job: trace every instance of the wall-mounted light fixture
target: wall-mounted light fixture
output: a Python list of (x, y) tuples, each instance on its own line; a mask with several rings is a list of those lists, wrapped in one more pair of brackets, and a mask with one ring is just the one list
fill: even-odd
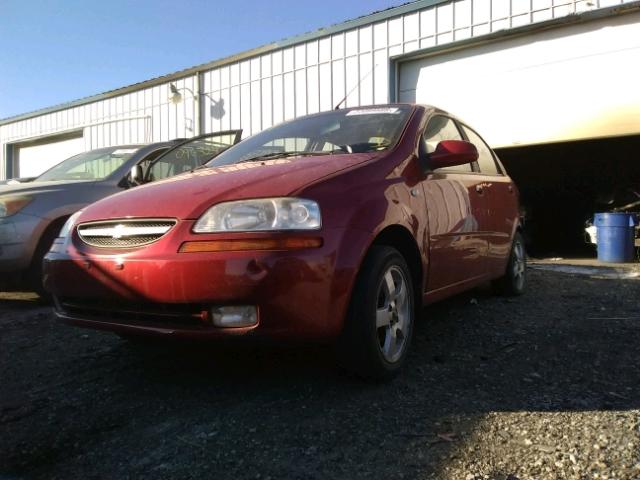
[(198, 132), (201, 132), (201, 127), (204, 121), (204, 120), (200, 118), (200, 110), (202, 107), (199, 101), (199, 96), (207, 97), (211, 102), (209, 109), (209, 115), (216, 120), (222, 119), (226, 113), (224, 99), (216, 100), (207, 93), (203, 92), (199, 94), (194, 92), (193, 90), (187, 87), (177, 87), (174, 83), (170, 83), (169, 86), (170, 91), (169, 100), (173, 105), (178, 105), (185, 99), (181, 92), (184, 91), (188, 92), (196, 103), (197, 116), (198, 120)]
[[(183, 100), (183, 96), (180, 92), (181, 90), (186, 91), (190, 93), (194, 100), (198, 100), (199, 94), (196, 93), (191, 89), (187, 87), (182, 87), (178, 88), (175, 84), (171, 83), (169, 84), (170, 92), (169, 101), (175, 105), (180, 104)], [(208, 98), (213, 102), (217, 102), (207, 93), (204, 92), (200, 94)]]
[(194, 98), (198, 98), (191, 89), (185, 87), (178, 89), (175, 84), (171, 83), (169, 86), (171, 94), (169, 97), (170, 102), (175, 105), (179, 104), (183, 99), (183, 97), (179, 90), (186, 90), (190, 92)]

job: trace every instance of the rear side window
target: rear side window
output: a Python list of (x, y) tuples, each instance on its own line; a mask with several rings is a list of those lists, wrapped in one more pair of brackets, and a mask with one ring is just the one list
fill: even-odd
[[(449, 118), (442, 116), (437, 116), (431, 119), (425, 130), (424, 137), (426, 145), (427, 153), (432, 153), (436, 148), (438, 143), (444, 140), (462, 140), (461, 135), (454, 121)], [(445, 170), (449, 171), (472, 172), (471, 164), (465, 164), (452, 167), (448, 167), (445, 169), (439, 169), (435, 171)]]
[(500, 175), (501, 173), (497, 166), (491, 150), (481, 138), (472, 130), (464, 125), (461, 125), (470, 142), (475, 145), (478, 151), (478, 163), (481, 173), (489, 175)]

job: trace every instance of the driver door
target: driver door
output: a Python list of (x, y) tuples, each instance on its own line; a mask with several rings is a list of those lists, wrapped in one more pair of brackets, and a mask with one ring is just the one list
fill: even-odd
[[(465, 285), (475, 282), (486, 275), (486, 264), (488, 244), (485, 232), (490, 228), (485, 198), (480, 185), (482, 181), (473, 170), (472, 163), (453, 167), (437, 169), (429, 173), (422, 183), (428, 216), (429, 230), (429, 269), (427, 291), (434, 295), (445, 289), (456, 288), (463, 289)], [(441, 140), (463, 140), (462, 135), (454, 120), (446, 116), (438, 115), (431, 119), (424, 132), (424, 139), (428, 153), (432, 153)]]
[(207, 134), (192, 138), (170, 149), (151, 163), (146, 172), (144, 178), (146, 183), (159, 180), (183, 173), (193, 171), (206, 163), (241, 140), (242, 130), (229, 130)]

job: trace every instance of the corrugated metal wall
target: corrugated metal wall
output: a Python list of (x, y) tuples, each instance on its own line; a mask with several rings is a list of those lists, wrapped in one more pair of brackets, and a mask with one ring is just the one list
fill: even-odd
[[(188, 97), (180, 104), (174, 105), (169, 102), (169, 84), (164, 84), (108, 99), (47, 114), (6, 125), (0, 126), (0, 141), (3, 147), (0, 152), (4, 157), (6, 143), (17, 143), (38, 137), (56, 134), (67, 131), (82, 129), (85, 142), (85, 149), (89, 150), (106, 146), (166, 140), (178, 137), (189, 137), (195, 135), (195, 103)], [(175, 82), (178, 87), (195, 88), (195, 75)], [(0, 178), (7, 171), (2, 158)]]
[[(242, 128), (246, 136), (293, 117), (331, 109), (348, 93), (346, 106), (387, 102), (389, 97), (389, 57), (527, 24), (564, 16), (574, 13), (628, 2), (633, 0), (457, 0), (436, 5), (376, 23), (315, 39), (202, 73), (202, 90), (209, 95), (201, 97), (205, 132), (233, 128)], [(86, 149), (121, 144), (164, 140), (195, 135), (197, 124), (195, 99), (183, 89), (184, 101), (177, 105), (169, 103), (169, 83), (162, 85), (0, 126), (0, 179), (7, 172), (4, 163), (5, 144), (75, 129), (83, 128)], [(175, 82), (178, 87), (197, 91), (196, 77), (192, 76)]]

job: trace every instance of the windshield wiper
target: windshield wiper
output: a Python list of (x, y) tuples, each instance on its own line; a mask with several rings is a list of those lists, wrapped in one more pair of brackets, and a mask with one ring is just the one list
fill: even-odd
[(337, 153), (346, 153), (341, 151), (337, 152), (337, 151), (291, 151), (287, 152), (273, 152), (248, 158), (234, 163), (235, 164), (265, 160), (275, 158), (284, 158), (298, 156), (312, 156), (333, 155)]

